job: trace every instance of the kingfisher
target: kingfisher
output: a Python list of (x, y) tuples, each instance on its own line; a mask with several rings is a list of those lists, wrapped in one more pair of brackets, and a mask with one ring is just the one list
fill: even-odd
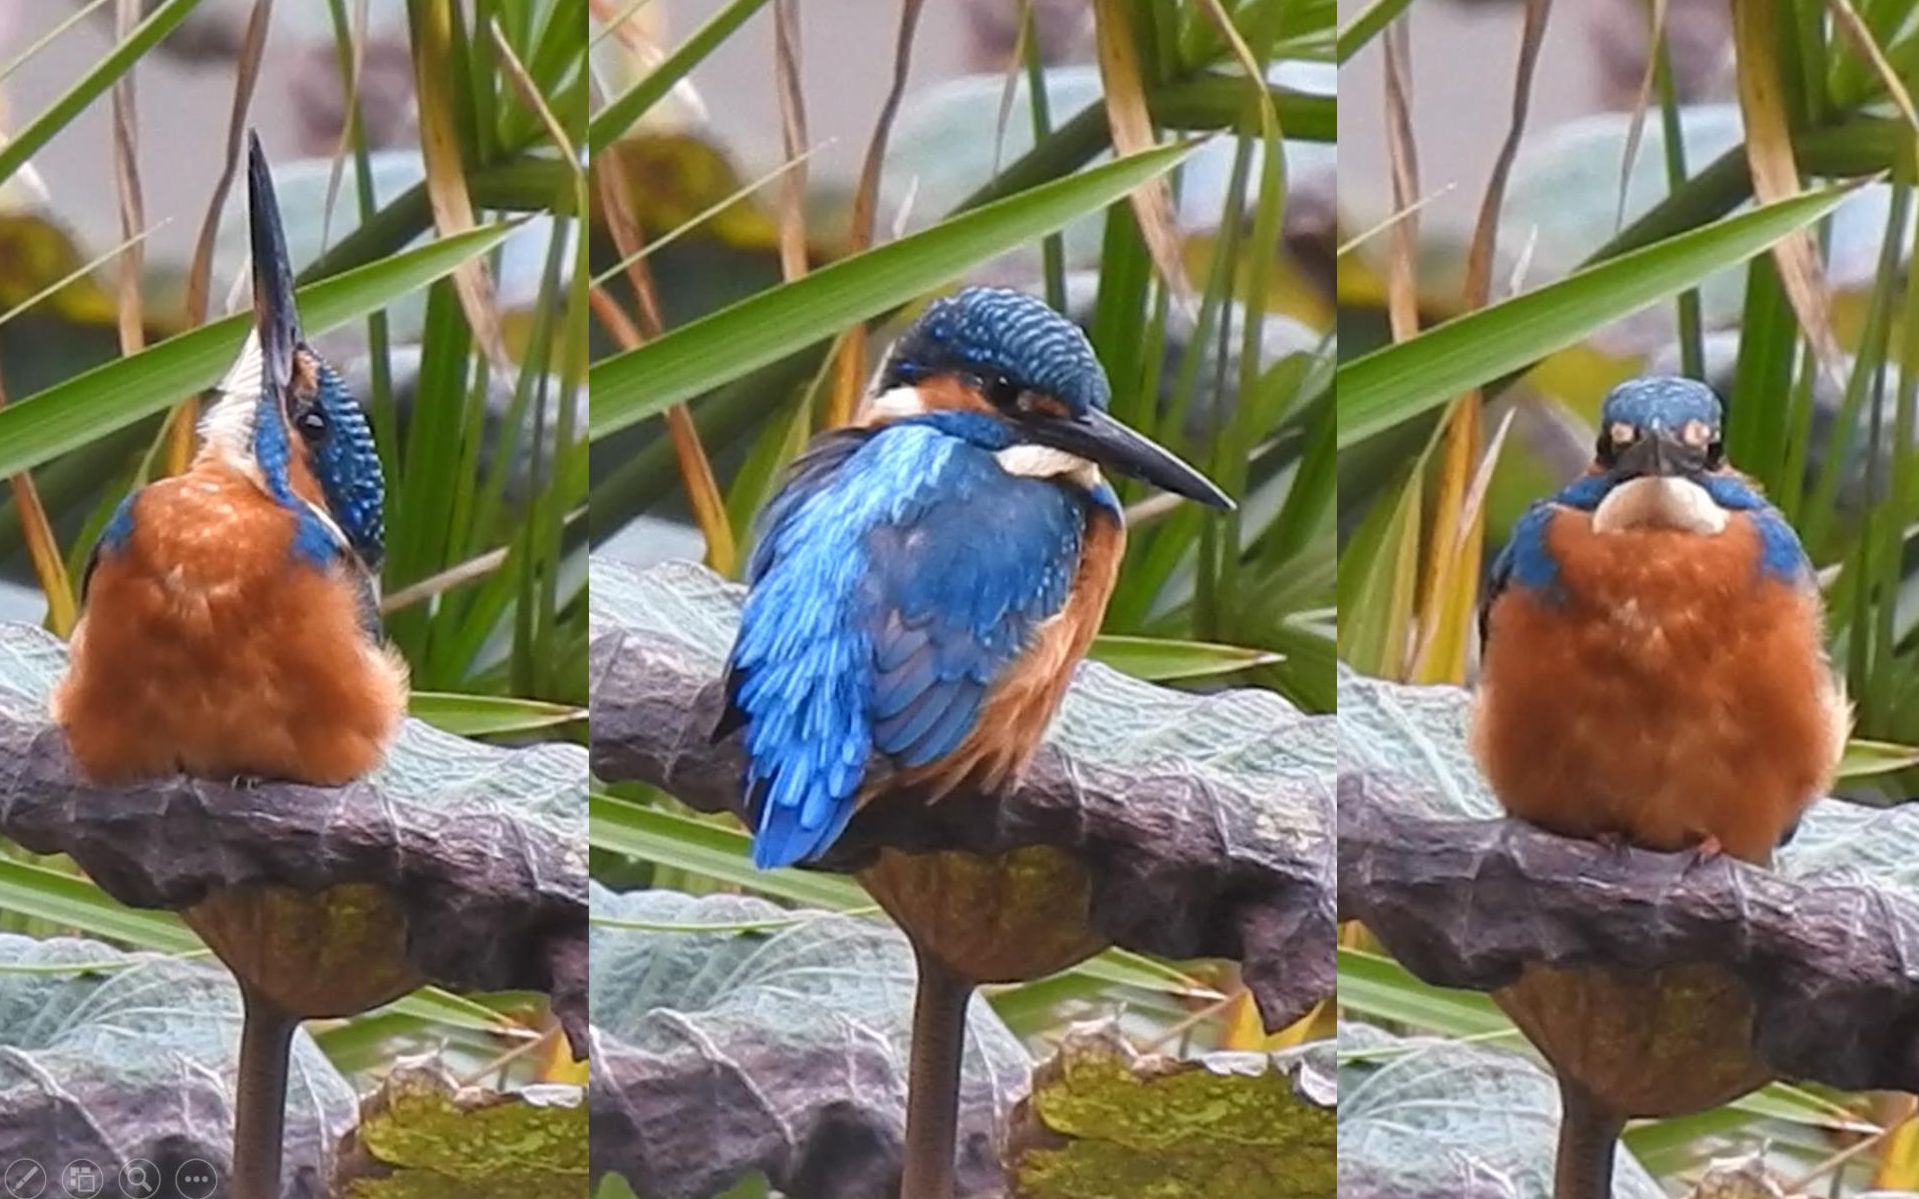
[(380, 763), (402, 719), (409, 691), (406, 664), (381, 638), (376, 578), (382, 560), (384, 485), (379, 457), (363, 410), (337, 372), (302, 339), (281, 222), (265, 155), (253, 135), (248, 169), (254, 327), (199, 426), (203, 444), (187, 472), (140, 488), (123, 501), (105, 526), (83, 579), (84, 611), (72, 637), (69, 669), (53, 690), (52, 709), (84, 774), (108, 784), (183, 773), (220, 780), (280, 780), (335, 786), (364, 775)]
[(1005, 788), (1030, 758), (1102, 620), (1125, 546), (1123, 510), (1103, 468), (1227, 511), (1234, 502), (1195, 468), (1109, 415), (1109, 381), (1078, 326), (1030, 295), (1008, 289), (973, 287), (933, 302), (892, 348), (856, 424), (815, 437), (761, 514), (759, 536), (747, 567), (748, 590), (725, 678), (727, 708), (713, 735), (716, 741), (744, 728), (744, 786), (755, 826), (754, 860), (762, 869), (815, 860), (833, 844), (860, 806), (883, 792), (942, 797), (962, 788), (989, 794)]
[(1595, 462), (1583, 476), (1523, 514), (1495, 565), (1480, 616), (1482, 655), (1471, 734), (1475, 754), (1507, 812), (1557, 833), (1709, 857), (1720, 852), (1763, 865), (1791, 833), (1805, 807), (1828, 791), (1851, 725), (1850, 707), (1824, 650), (1822, 605), (1812, 566), (1794, 530), (1754, 484), (1725, 461), (1721, 402), (1706, 385), (1680, 377), (1630, 379), (1610, 392), (1603, 405)]

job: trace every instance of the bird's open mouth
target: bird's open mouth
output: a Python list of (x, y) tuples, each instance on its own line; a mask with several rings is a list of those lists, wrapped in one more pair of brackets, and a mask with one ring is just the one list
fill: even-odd
[(1688, 479), (1671, 476), (1642, 476), (1621, 482), (1610, 490), (1593, 513), (1592, 526), (1595, 532), (1613, 533), (1639, 529), (1663, 529), (1707, 535), (1719, 534), (1727, 526), (1728, 514), (1701, 485)]

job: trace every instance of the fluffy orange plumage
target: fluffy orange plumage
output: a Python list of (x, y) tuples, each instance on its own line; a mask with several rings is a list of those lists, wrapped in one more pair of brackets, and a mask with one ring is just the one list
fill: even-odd
[(251, 777), (332, 785), (350, 781), (378, 766), (405, 712), (408, 672), (396, 654), (371, 645), (359, 627), (356, 588), (342, 569), (320, 571), (290, 558), (297, 517), (230, 465), (205, 454), (188, 474), (152, 484), (134, 500), (132, 533), (125, 546), (101, 559), (90, 582), (86, 614), (72, 638), (70, 670), (53, 691), (53, 711), (85, 773), (101, 782), (126, 781), (181, 771), (207, 778)]
[(1745, 861), (1764, 862), (1810, 801), (1826, 792), (1847, 735), (1848, 709), (1825, 663), (1816, 594), (1760, 574), (1761, 541), (1750, 514), (1735, 513), (1716, 537), (1655, 528), (1595, 533), (1591, 513), (1561, 508), (1547, 527), (1546, 543), (1560, 570), (1562, 594), (1556, 602), (1516, 587), (1501, 594), (1490, 610), (1474, 723), (1473, 748), (1497, 795), (1512, 815), (1572, 836), (1618, 836), (1643, 847), (1669, 851), (1711, 840)]

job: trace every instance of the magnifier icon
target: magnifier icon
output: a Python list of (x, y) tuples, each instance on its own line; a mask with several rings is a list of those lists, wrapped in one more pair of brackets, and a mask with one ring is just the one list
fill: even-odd
[(120, 1182), (123, 1193), (135, 1199), (144, 1199), (157, 1193), (158, 1187), (158, 1178), (156, 1169), (142, 1159), (128, 1164), (121, 1172)]

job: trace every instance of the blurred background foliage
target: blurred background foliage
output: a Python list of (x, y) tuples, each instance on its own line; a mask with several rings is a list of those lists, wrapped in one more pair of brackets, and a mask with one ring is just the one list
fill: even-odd
[[(1760, 481), (1802, 534), (1826, 589), (1830, 647), (1858, 711), (1840, 794), (1866, 804), (1906, 802), (1919, 778), (1919, 561), (1910, 540), (1919, 515), (1918, 310), (1910, 291), (1919, 11), (1904, 0), (1573, 0), (1555, 6), (1539, 0), (1341, 3), (1341, 180), (1338, 218), (1340, 658), (1362, 672), (1414, 682), (1468, 682), (1482, 573), (1526, 505), (1584, 469), (1605, 391), (1631, 374), (1682, 373), (1707, 380), (1728, 400), (1728, 458)], [(1672, 1194), (1686, 1194), (1711, 1156), (1771, 1142), (1771, 1170), (1795, 1194), (1919, 1189), (1919, 1144), (1910, 1096), (1849, 1096), (1777, 1084), (1724, 1110), (1632, 1127), (1625, 1142)], [(1488, 999), (1422, 985), (1351, 927), (1342, 944), (1340, 991), (1345, 1014), (1405, 1031), (1526, 1048)], [(1424, 1041), (1353, 1051), (1358, 1062), (1433, 1051)], [(1461, 52), (1479, 55), (1485, 71), (1458, 72)], [(1865, 179), (1842, 197), (1830, 184)]]
[[(1198, 464), (1242, 501), (1232, 520), (1123, 481), (1131, 545), (1095, 656), (1137, 675), (1192, 687), (1266, 686), (1317, 712), (1333, 706), (1333, 43), (1332, 0), (1244, 0), (1172, 5), (1145, 0), (998, 0), (923, 6), (777, 0), (594, 2), (593, 69), (603, 104), (593, 117), (591, 537), (597, 554), (638, 564), (691, 557), (737, 579), (752, 538), (751, 519), (810, 435), (848, 421), (888, 343), (933, 295), (985, 281), (1040, 293), (1085, 326), (1113, 384), (1113, 412)], [(1232, 967), (1110, 952), (1059, 978), (986, 991), (995, 1012), (1039, 1055), (1069, 1019), (1120, 1013), (1137, 1043), (1175, 1052), (1288, 1043), (1332, 1032), (1324, 1015), (1269, 1039)], [(593, 875), (612, 889), (744, 890), (804, 906), (871, 910), (852, 880), (792, 870), (755, 872), (733, 821), (696, 815), (658, 791), (623, 785), (597, 788), (592, 808)], [(1172, 156), (1143, 153), (1183, 138), (1204, 139)]]
[[(100, 527), (127, 491), (185, 466), (199, 398), (237, 354), (249, 316), (245, 189), (234, 177), (246, 128), (257, 127), (273, 164), (309, 338), (343, 373), (372, 414), (388, 483), (387, 632), (412, 665), (415, 715), (458, 733), (510, 741), (585, 737), (585, 304), (578, 269), (586, 105), (585, 0), (331, 0), (275, 5), (268, 0), (99, 0), (0, 4), (0, 380), (0, 619), (41, 622), (64, 637), (74, 622), (80, 573)], [(331, 1060), (364, 1092), (400, 1054), (439, 1053), (457, 1076), (499, 1085), (535, 1080), (584, 1083), (539, 995), (456, 996), (430, 989), (360, 1018), (309, 1025)], [(125, 910), (61, 858), (36, 858), (8, 845), (0, 857), (0, 927), (45, 936), (78, 931), (124, 946), (201, 958), (198, 940), (172, 913)], [(193, 331), (236, 313), (222, 330)]]

